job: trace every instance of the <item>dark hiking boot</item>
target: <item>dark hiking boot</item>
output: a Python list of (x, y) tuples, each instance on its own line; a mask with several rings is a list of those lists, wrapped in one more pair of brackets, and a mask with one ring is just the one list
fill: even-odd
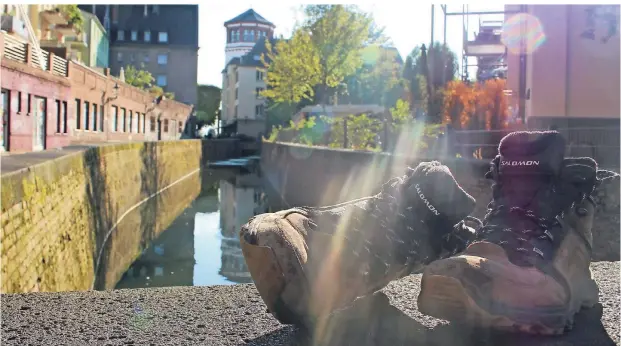
[(590, 266), (592, 239), (591, 229), (595, 207), (591, 194), (606, 171), (597, 171), (597, 163), (591, 158), (564, 158), (564, 139), (555, 131), (545, 132), (517, 132), (507, 135), (500, 143), (498, 156), (493, 160), (486, 178), (493, 180), (493, 196), (481, 228), (476, 231), (476, 238), (460, 255), (434, 262), (424, 269), (418, 304), (420, 312), (443, 319), (464, 322), (478, 326), (536, 334), (560, 334), (573, 323), (573, 317), (581, 307), (589, 307), (598, 302), (598, 287), (591, 277)]
[(452, 254), (465, 248), (466, 239), (475, 235), (462, 221), (474, 208), (475, 202), (456, 182), (447, 167), (435, 162), (426, 162), (413, 169), (409, 168), (405, 176), (392, 179), (384, 184), (378, 195), (328, 207), (317, 208), (303, 207), (255, 216), (240, 229), (240, 240), (243, 254), (256, 287), (271, 313), (282, 323), (302, 325), (308, 329), (313, 328), (320, 318), (351, 304), (356, 298), (370, 294), (384, 287), (391, 281), (407, 275), (444, 254)]

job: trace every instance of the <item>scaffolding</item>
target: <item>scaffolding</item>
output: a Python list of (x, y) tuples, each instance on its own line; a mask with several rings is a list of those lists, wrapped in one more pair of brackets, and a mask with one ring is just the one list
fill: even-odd
[[(447, 36), (447, 17), (462, 17), (462, 55), (460, 67), (460, 78), (467, 83), (471, 80), (469, 72), (470, 68), (477, 67), (477, 80), (483, 80), (491, 78), (507, 78), (507, 48), (501, 40), (503, 25), (508, 15), (515, 15), (526, 12), (526, 5), (512, 5), (517, 10), (508, 10), (506, 5), (503, 11), (470, 11), (470, 5), (462, 5), (461, 11), (447, 11), (447, 4), (440, 5), (443, 15), (443, 42), (446, 46)], [(518, 75), (518, 91), (506, 90), (505, 93), (509, 95), (516, 94), (519, 101), (518, 109), (519, 117), (524, 120), (524, 101), (526, 97), (526, 78), (525, 74), (526, 68), (526, 56), (522, 40), (520, 40)], [(472, 16), (486, 16), (488, 15), (501, 15), (505, 17), (501, 20), (478, 20), (478, 31), (474, 35), (474, 39), (469, 39), (469, 35)], [(431, 24), (431, 44), (433, 45), (434, 39), (435, 17), (435, 6), (432, 5), (431, 13), (432, 17)], [(472, 64), (467, 60), (471, 57), (477, 59), (476, 63)]]

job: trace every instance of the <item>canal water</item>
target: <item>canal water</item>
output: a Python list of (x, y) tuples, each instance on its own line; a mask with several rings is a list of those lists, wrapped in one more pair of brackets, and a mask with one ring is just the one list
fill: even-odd
[(276, 210), (279, 201), (269, 198), (263, 186), (261, 177), (256, 173), (223, 175), (219, 172), (220, 179), (214, 179), (208, 187), (203, 187), (201, 193), (156, 240), (150, 244), (124, 274), (115, 287), (116, 289), (176, 286), (228, 285), (252, 282), (241, 251), (238, 235), (240, 227), (254, 215)]

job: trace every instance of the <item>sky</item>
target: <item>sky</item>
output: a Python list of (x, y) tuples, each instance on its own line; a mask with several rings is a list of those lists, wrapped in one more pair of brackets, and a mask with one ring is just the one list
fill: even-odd
[[(211, 3), (199, 3), (199, 43), (198, 70), (197, 83), (202, 84), (209, 84), (221, 86), (221, 72), (224, 67), (225, 55), (226, 33), (223, 23), (252, 8), (262, 16), (276, 25), (275, 34), (290, 37), (292, 30), (297, 20), (302, 20), (299, 3), (282, 3), (264, 1), (238, 1), (227, 3), (227, 6), (218, 6)], [(357, 3), (362, 10), (372, 13), (377, 24), (385, 27), (385, 34), (389, 36), (404, 59), (416, 45), (423, 43), (428, 45), (431, 39), (431, 4), (416, 4), (412, 2), (406, 7), (394, 4)], [(457, 54), (461, 62), (462, 38), (462, 16), (448, 16), (447, 21), (447, 43)], [(435, 5), (435, 25), (434, 40), (442, 42), (443, 38), (443, 17), (440, 5)], [(469, 16), (468, 32), (471, 39), (474, 32), (478, 30), (479, 17), (483, 20), (497, 20), (503, 17), (496, 15), (485, 15), (487, 16)], [(487, 5), (470, 5), (469, 11), (496, 10), (503, 10), (503, 5), (491, 6)], [(447, 12), (462, 12), (462, 5), (447, 5)]]

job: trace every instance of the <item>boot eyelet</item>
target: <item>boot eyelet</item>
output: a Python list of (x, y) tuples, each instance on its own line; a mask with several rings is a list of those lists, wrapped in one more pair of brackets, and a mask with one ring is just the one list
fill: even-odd
[(588, 210), (586, 208), (582, 207), (579, 207), (575, 208), (575, 210), (578, 215), (582, 217), (586, 216), (588, 214)]

